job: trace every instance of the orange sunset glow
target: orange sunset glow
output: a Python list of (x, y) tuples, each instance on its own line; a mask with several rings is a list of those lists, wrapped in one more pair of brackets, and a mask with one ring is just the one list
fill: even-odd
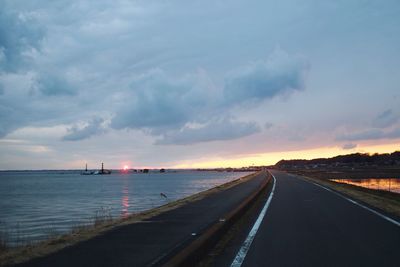
[(222, 159), (218, 158), (201, 160), (196, 162), (186, 162), (172, 166), (175, 168), (205, 168), (228, 167), (236, 167), (268, 165), (272, 165), (283, 159), (309, 159), (326, 157), (330, 157), (352, 153), (360, 152), (361, 153), (390, 153), (400, 149), (400, 142), (398, 143), (393, 143), (378, 145), (370, 145), (360, 146), (355, 149), (350, 151), (344, 150), (340, 147), (323, 147), (314, 149), (310, 149), (291, 151), (286, 151), (266, 153), (262, 153), (244, 156), (236, 158), (229, 158), (229, 157)]

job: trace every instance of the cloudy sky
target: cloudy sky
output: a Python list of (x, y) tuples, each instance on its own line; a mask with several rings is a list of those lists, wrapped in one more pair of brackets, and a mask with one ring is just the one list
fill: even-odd
[(86, 162), (95, 169), (103, 160), (109, 168), (118, 168), (126, 164), (132, 167), (205, 167), (271, 164), (282, 158), (309, 158), (357, 152), (390, 152), (400, 148), (400, 4), (398, 0), (376, 1), (359, 0), (327, 1), (294, 0), (274, 1), (209, 0), (193, 1), (113, 1), (103, 0), (89, 1), (1, 0), (0, 5), (0, 169), (82, 168)]

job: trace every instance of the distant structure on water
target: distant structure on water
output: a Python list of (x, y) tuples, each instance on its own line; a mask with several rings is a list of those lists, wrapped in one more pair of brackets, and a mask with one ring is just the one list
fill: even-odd
[(88, 171), (87, 166), (87, 162), (85, 166), (85, 171), (81, 172), (81, 175), (90, 175), (94, 173), (92, 171)]
[(81, 175), (102, 175), (111, 174), (111, 170), (105, 169), (104, 168), (104, 163), (102, 163), (102, 165), (101, 170), (92, 171), (88, 171), (87, 166), (87, 165), (86, 163), (85, 171), (81, 172)]

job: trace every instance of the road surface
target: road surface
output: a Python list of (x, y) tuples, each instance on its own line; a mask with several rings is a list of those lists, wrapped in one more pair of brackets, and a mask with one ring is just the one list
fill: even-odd
[(275, 191), (269, 206), (241, 266), (400, 266), (400, 227), (353, 203), (333, 193), (295, 176), (283, 172), (271, 171), (276, 179)]

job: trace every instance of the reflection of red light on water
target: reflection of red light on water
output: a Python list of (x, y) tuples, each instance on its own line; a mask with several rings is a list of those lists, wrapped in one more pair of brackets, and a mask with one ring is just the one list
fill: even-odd
[(122, 217), (124, 218), (128, 216), (129, 201), (129, 197), (126, 195), (127, 196), (123, 196), (122, 201)]

